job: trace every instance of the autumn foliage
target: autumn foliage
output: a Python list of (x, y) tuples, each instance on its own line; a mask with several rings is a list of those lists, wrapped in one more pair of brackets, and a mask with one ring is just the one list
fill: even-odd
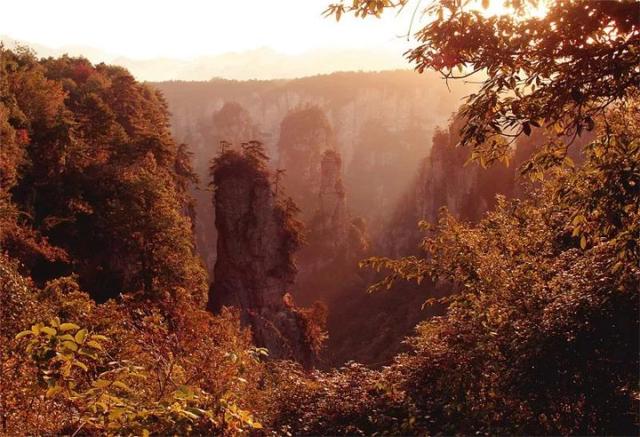
[[(123, 69), (69, 57), (37, 60), (29, 51), (0, 49), (0, 431), (7, 435), (378, 435), (638, 435), (639, 429), (640, 306), (640, 41), (637, 2), (549, 1), (546, 18), (527, 17), (523, 11), (537, 0), (509, 1), (514, 14), (489, 18), (463, 0), (438, 0), (429, 7), (434, 19), (415, 34), (417, 46), (407, 54), (418, 70), (436, 68), (448, 79), (481, 71), (486, 75), (480, 92), (469, 97), (449, 130), (435, 134), (436, 155), (465, 144), (451, 155), (457, 163), (465, 152), (482, 166), (518, 161), (528, 188), (491, 199), (492, 210), (457, 218), (443, 207), (436, 223), (419, 223), (424, 235), (417, 254), (399, 258), (370, 257), (361, 264), (385, 275), (372, 291), (403, 281), (436, 284), (449, 293), (425, 296), (425, 305), (441, 304), (443, 315), (422, 321), (407, 342), (408, 350), (377, 370), (353, 362), (327, 372), (304, 368), (298, 363), (269, 358), (269, 351), (253, 345), (250, 330), (242, 326), (240, 312), (224, 307), (215, 314), (205, 309), (208, 284), (204, 267), (194, 251), (192, 206), (187, 190), (194, 179), (186, 146), (174, 143), (169, 130), (167, 107), (161, 95)], [(409, 1), (352, 1), (330, 5), (328, 14), (374, 17)], [(250, 142), (242, 152), (225, 151), (214, 164), (214, 170), (229, 160), (262, 173), (267, 164), (259, 143)], [(311, 324), (327, 316), (319, 308), (299, 315)], [(283, 218), (295, 222), (295, 204), (281, 204)], [(325, 334), (317, 328), (305, 332), (318, 348)], [(299, 246), (299, 234), (292, 234), (291, 246)], [(500, 169), (495, 180), (512, 178)]]

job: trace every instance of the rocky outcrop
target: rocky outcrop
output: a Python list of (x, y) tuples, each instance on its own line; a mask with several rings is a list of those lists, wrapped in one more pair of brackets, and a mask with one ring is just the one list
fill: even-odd
[(514, 191), (516, 170), (501, 163), (496, 163), (486, 169), (474, 162), (467, 163), (470, 152), (468, 148), (458, 147), (458, 133), (463, 120), (454, 120), (446, 130), (439, 128), (433, 136), (431, 152), (422, 162), (413, 182), (391, 215), (391, 219), (380, 239), (381, 250), (388, 256), (404, 256), (418, 251), (418, 246), (423, 234), (418, 227), (418, 222), (424, 220), (433, 223), (437, 220), (440, 209), (444, 207), (455, 216), (462, 220), (473, 221), (480, 219), (483, 214), (494, 206), (497, 193), (510, 196)]
[(207, 268), (208, 272), (211, 278), (216, 260), (216, 246), (217, 236), (215, 228), (210, 224), (214, 222), (214, 210), (211, 200), (210, 188), (208, 187), (209, 175), (209, 163), (220, 149), (220, 142), (225, 141), (238, 148), (241, 143), (260, 139), (259, 130), (252, 120), (248, 111), (237, 102), (225, 102), (223, 106), (210, 117), (201, 121), (199, 132), (208, 140), (204, 141), (193, 141), (194, 153), (197, 157), (194, 168), (200, 181), (200, 186), (193, 189), (192, 194), (195, 200), (195, 227), (196, 247)]
[[(441, 208), (445, 207), (459, 219), (471, 221), (479, 219), (483, 213), (494, 205), (496, 194), (512, 195), (516, 171), (514, 167), (507, 167), (500, 163), (485, 169), (474, 163), (465, 165), (469, 155), (469, 149), (457, 147), (460, 120), (456, 120), (448, 129), (437, 130), (433, 137), (430, 155), (420, 161), (420, 166), (403, 198), (392, 208), (384, 210), (390, 217), (383, 231), (377, 234), (373, 251), (377, 255), (397, 258), (411, 255), (422, 256), (419, 246), (424, 234), (418, 227), (419, 220), (436, 221)], [(403, 351), (402, 340), (412, 334), (417, 322), (440, 314), (444, 309), (439, 305), (423, 307), (426, 297), (441, 297), (451, 292), (448, 284), (424, 281), (420, 284), (398, 281), (388, 293), (381, 292), (368, 295), (362, 291), (343, 294), (344, 298), (332, 306), (334, 311), (329, 313), (328, 323), (330, 336), (327, 346), (333, 362), (338, 365), (347, 360), (354, 359), (378, 365), (389, 363), (393, 355)], [(371, 280), (380, 280), (382, 276), (374, 276)], [(357, 313), (357, 318), (348, 316)]]
[(268, 349), (272, 357), (297, 360), (305, 366), (312, 366), (315, 360), (317, 342), (312, 337), (313, 328), (303, 311), (294, 306), (288, 294), (294, 282), (296, 271), (292, 256), (300, 244), (300, 228), (293, 216), (294, 208), (289, 202), (276, 196), (260, 148), (255, 144), (240, 152), (232, 150), (226, 151), (216, 158), (213, 170), (215, 220), (218, 233), (217, 250), (218, 256), (215, 264), (214, 279), (210, 289), (209, 308), (216, 313), (224, 306), (235, 307), (240, 310), (242, 322), (251, 328), (255, 343)]
[[(248, 112), (253, 123), (260, 128), (260, 136), (242, 140), (258, 139), (264, 142), (267, 151), (279, 168), (288, 168), (284, 180), (294, 185), (301, 183), (294, 179), (293, 169), (280, 163), (279, 155), (282, 123), (286, 115), (301, 108), (317, 107), (325, 114), (335, 138), (334, 144), (343, 161), (344, 183), (349, 195), (349, 205), (354, 214), (365, 219), (371, 232), (381, 230), (381, 220), (389, 215), (384, 212), (392, 209), (416, 172), (420, 159), (428, 153), (430, 140), (436, 126), (444, 124), (460, 103), (462, 97), (474, 91), (474, 85), (452, 84), (450, 92), (437, 73), (417, 74), (411, 70), (375, 72), (346, 72), (302, 78), (293, 80), (239, 81), (217, 79), (199, 82), (174, 81), (154, 84), (166, 97), (172, 117), (172, 128), (176, 138), (192, 147), (196, 167), (200, 161), (206, 167), (211, 156), (198, 152), (212, 147), (218, 150), (217, 137), (210, 128), (213, 116), (228, 102), (237, 102)], [(306, 199), (307, 205), (296, 201), (303, 211), (305, 219), (315, 212), (316, 192)], [(328, 147), (318, 147), (315, 152), (317, 157)], [(312, 187), (318, 188), (317, 178)]]
[(314, 195), (320, 185), (320, 172), (321, 156), (324, 151), (334, 147), (334, 136), (332, 128), (324, 112), (318, 106), (309, 106), (290, 111), (281, 123), (278, 147), (279, 161), (278, 166), (286, 171), (284, 182), (287, 192), (301, 209), (303, 217), (308, 218), (313, 213), (315, 206)]
[(346, 201), (346, 194), (342, 178), (342, 161), (339, 153), (334, 150), (326, 150), (322, 156), (320, 168), (320, 185), (318, 197), (318, 208), (313, 221), (313, 230), (319, 234), (331, 235), (331, 239), (327, 242), (335, 247), (343, 246), (347, 238), (348, 225), (348, 217)]
[(428, 153), (430, 141), (433, 131), (428, 123), (421, 123), (418, 116), (410, 113), (405, 116), (410, 120), (401, 123), (383, 116), (372, 117), (362, 127), (356, 138), (353, 158), (346, 167), (345, 181), (350, 193), (350, 206), (357, 214), (366, 218), (372, 232), (377, 234), (383, 231), (383, 225), (388, 219), (390, 213), (409, 185), (421, 158)]
[(307, 227), (307, 245), (301, 250), (299, 260), (300, 271), (296, 287), (296, 296), (306, 304), (319, 299), (328, 304), (330, 314), (334, 299), (339, 293), (352, 291), (355, 285), (362, 286), (362, 279), (359, 274), (358, 262), (365, 256), (369, 247), (369, 240), (364, 220), (360, 218), (353, 218), (348, 211), (346, 191), (342, 179), (342, 158), (336, 150), (327, 150), (322, 155), (320, 169), (320, 180), (315, 213), (309, 221)]

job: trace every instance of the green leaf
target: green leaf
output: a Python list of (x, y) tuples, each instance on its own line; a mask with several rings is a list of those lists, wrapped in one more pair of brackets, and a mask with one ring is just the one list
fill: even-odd
[(62, 331), (77, 330), (81, 327), (73, 323), (62, 323), (61, 325), (60, 323), (59, 329)]

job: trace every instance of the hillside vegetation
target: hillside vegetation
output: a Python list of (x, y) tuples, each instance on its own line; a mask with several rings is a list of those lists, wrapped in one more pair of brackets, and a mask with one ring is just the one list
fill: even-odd
[[(0, 51), (0, 432), (5, 435), (595, 435), (635, 435), (639, 434), (640, 303), (640, 23), (638, 2), (549, 1), (545, 17), (526, 16), (527, 2), (511, 0), (512, 15), (487, 16), (459, 1), (438, 0), (428, 9), (434, 18), (415, 34), (416, 46), (407, 56), (419, 72), (433, 68), (450, 80), (463, 79), (477, 70), (485, 72), (480, 90), (470, 95), (449, 126), (433, 132), (433, 148), (409, 205), (395, 222), (402, 226), (420, 218), (420, 236), (409, 229), (391, 255), (370, 256), (359, 263), (372, 274), (370, 292), (383, 293), (399, 284), (425, 285), (424, 305), (436, 307), (406, 341), (406, 348), (375, 368), (354, 362), (322, 372), (313, 366), (325, 339), (324, 322), (365, 327), (357, 298), (339, 306), (339, 317), (331, 319), (322, 304), (300, 309), (290, 291), (297, 270), (294, 254), (303, 241), (301, 213), (281, 185), (282, 172), (269, 170), (268, 157), (261, 142), (221, 143), (209, 172), (219, 238), (213, 285), (195, 246), (193, 188), (196, 179), (188, 146), (172, 139), (168, 107), (160, 91), (136, 81), (125, 69), (68, 57), (38, 59), (26, 49)], [(365, 224), (348, 216), (339, 152), (316, 150), (323, 190), (311, 242), (327, 244), (329, 225), (342, 228), (345, 243), (338, 246), (345, 256), (368, 250)], [(408, 0), (356, 0), (330, 5), (327, 15), (377, 16), (407, 4)], [(448, 191), (444, 172), (467, 163), (460, 176), (466, 188)], [(241, 106), (231, 106), (227, 112), (252, 135), (255, 131)], [(323, 145), (332, 146), (329, 124), (320, 116)], [(515, 186), (515, 160), (523, 184)], [(380, 354), (386, 340), (377, 339), (374, 349)], [(372, 201), (368, 207), (393, 214)], [(481, 174), (474, 165), (494, 169)], [(317, 253), (330, 258), (324, 244)], [(510, 185), (502, 196), (497, 185)], [(322, 276), (333, 274), (318, 264)]]

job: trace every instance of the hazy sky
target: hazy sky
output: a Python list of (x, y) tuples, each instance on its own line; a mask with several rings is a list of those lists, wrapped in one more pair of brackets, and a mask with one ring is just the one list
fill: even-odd
[(333, 18), (325, 18), (320, 15), (332, 0), (61, 0), (1, 0), (0, 34), (16, 39), (55, 48), (72, 45), (87, 46), (138, 59), (158, 57), (185, 58), (268, 47), (284, 53), (294, 54), (317, 48), (379, 48), (403, 51), (409, 44), (400, 36), (408, 31), (412, 11), (405, 11), (399, 17), (392, 13), (381, 19), (363, 20), (345, 16), (338, 24)]

